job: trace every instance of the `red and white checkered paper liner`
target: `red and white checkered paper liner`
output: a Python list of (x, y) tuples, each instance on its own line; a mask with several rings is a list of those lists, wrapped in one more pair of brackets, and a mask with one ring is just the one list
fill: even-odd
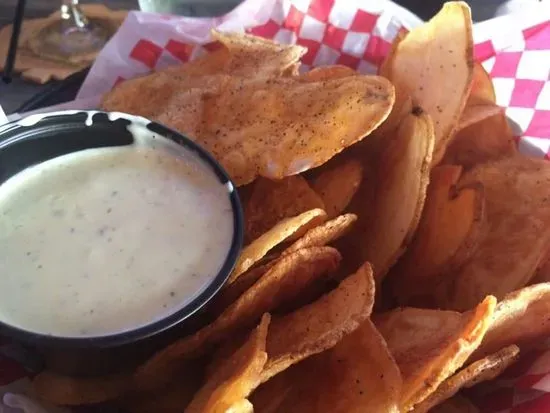
[[(231, 13), (219, 18), (199, 19), (131, 12), (122, 26), (98, 57), (78, 95), (76, 102), (89, 102), (121, 81), (173, 64), (191, 60), (211, 47), (209, 33), (211, 28), (229, 31), (245, 31), (285, 43), (296, 43), (308, 47), (308, 53), (303, 57), (304, 69), (330, 64), (345, 64), (364, 73), (374, 73), (390, 48), (391, 41), (401, 29), (409, 30), (422, 23), (417, 17), (388, 0), (366, 1), (361, 2), (346, 0), (247, 0)], [(475, 25), (474, 29), (475, 55), (491, 75), (495, 86), (498, 104), (506, 108), (506, 113), (514, 123), (520, 149), (533, 156), (548, 157), (550, 149), (550, 10), (541, 5), (518, 15), (505, 16)], [(550, 346), (542, 342), (540, 349), (527, 355), (500, 380), (476, 388), (471, 395), (483, 412), (541, 413), (550, 411)], [(13, 385), (24, 387), (27, 382), (25, 370), (13, 360), (13, 347), (0, 345), (0, 353), (7, 355), (0, 359), (0, 394), (13, 389)], [(10, 405), (23, 403), (22, 399), (8, 397), (5, 402)], [(37, 406), (25, 407), (26, 413), (38, 413)], [(7, 412), (6, 407), (0, 406), (0, 413)]]

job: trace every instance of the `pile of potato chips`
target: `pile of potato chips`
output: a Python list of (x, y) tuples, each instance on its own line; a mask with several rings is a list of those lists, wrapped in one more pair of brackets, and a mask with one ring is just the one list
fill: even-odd
[(518, 358), (519, 354), (549, 335), (550, 279), (550, 163), (518, 154), (504, 111), (496, 105), (491, 78), (473, 58), (471, 11), (464, 2), (449, 2), (429, 23), (398, 36), (378, 76), (365, 76), (343, 66), (327, 66), (299, 75), (300, 58), (306, 50), (297, 45), (281, 45), (247, 35), (213, 32), (221, 48), (190, 63), (126, 82), (104, 97), (102, 108), (145, 116), (175, 128), (209, 149), (228, 171), (239, 188), (245, 211), (246, 245), (226, 285), (200, 315), (202, 326), (194, 333), (171, 344), (133, 372), (103, 378), (75, 379), (44, 371), (34, 381), (37, 394), (51, 402), (70, 405), (112, 401), (135, 413), (341, 412), (443, 412), (476, 411), (462, 390), (497, 376)]

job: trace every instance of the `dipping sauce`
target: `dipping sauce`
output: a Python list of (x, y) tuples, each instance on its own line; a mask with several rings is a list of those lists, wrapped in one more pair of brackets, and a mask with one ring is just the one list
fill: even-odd
[(207, 165), (189, 150), (162, 137), (142, 138), (132, 145), (80, 151), (53, 159), (24, 170), (0, 185), (0, 320), (10, 325), (29, 331), (64, 337), (85, 337), (109, 335), (137, 328), (166, 317), (184, 306), (205, 289), (221, 269), (230, 249), (233, 235), (233, 213), (228, 189)]

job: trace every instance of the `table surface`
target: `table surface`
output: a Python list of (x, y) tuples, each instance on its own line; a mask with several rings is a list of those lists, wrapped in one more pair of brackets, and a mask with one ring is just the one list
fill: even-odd
[[(15, 77), (11, 83), (7, 85), (0, 81), (0, 104), (8, 114), (13, 112), (22, 104), (45, 88), (45, 86), (31, 83)], [(470, 0), (474, 21), (482, 21), (495, 16), (497, 9), (507, 2), (506, 0)], [(411, 10), (423, 19), (429, 18), (440, 8), (443, 1), (423, 0), (397, 0), (396, 2)], [(52, 0), (33, 0), (27, 2), (25, 13), (26, 18), (44, 17), (55, 11), (60, 2)], [(17, 0), (0, 0), (0, 27), (11, 23)], [(137, 9), (137, 0), (87, 0), (82, 3), (104, 3), (112, 9)], [(526, 3), (531, 3), (536, 0), (514, 0), (515, 3), (522, 1)], [(205, 15), (205, 4), (199, 12)], [(197, 10), (190, 7), (190, 14)], [(221, 3), (225, 0), (217, 0)], [(199, 2), (201, 0), (193, 0)]]

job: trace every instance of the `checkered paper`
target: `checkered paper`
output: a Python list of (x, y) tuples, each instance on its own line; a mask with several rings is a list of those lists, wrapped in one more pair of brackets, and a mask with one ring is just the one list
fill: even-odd
[[(84, 108), (82, 102), (97, 102), (98, 96), (110, 89), (119, 82), (171, 65), (191, 60), (213, 47), (209, 35), (211, 28), (230, 31), (245, 31), (285, 43), (297, 43), (309, 49), (303, 60), (305, 69), (330, 64), (344, 64), (365, 73), (375, 73), (380, 63), (388, 52), (393, 39), (399, 31), (411, 29), (422, 23), (417, 17), (388, 0), (365, 1), (337, 0), (247, 0), (231, 13), (219, 18), (199, 19), (131, 12), (122, 26), (98, 57), (78, 95), (76, 103), (65, 108)], [(522, 14), (500, 17), (474, 26), (475, 55), (491, 75), (496, 89), (498, 104), (504, 107), (514, 126), (520, 150), (533, 156), (548, 157), (550, 153), (550, 9), (541, 5)], [(540, 343), (540, 348), (526, 355), (498, 381), (476, 387), (469, 395), (483, 412), (541, 413), (550, 411), (550, 343)], [(44, 409), (19, 396), (14, 397), (11, 393), (21, 393), (28, 383), (27, 373), (15, 359), (22, 361), (23, 357), (14, 353), (12, 346), (0, 344), (0, 394), (11, 392), (4, 400), (6, 407), (0, 406), (0, 412), (12, 412), (6, 406), (24, 406), (25, 413), (54, 413), (50, 408)]]

